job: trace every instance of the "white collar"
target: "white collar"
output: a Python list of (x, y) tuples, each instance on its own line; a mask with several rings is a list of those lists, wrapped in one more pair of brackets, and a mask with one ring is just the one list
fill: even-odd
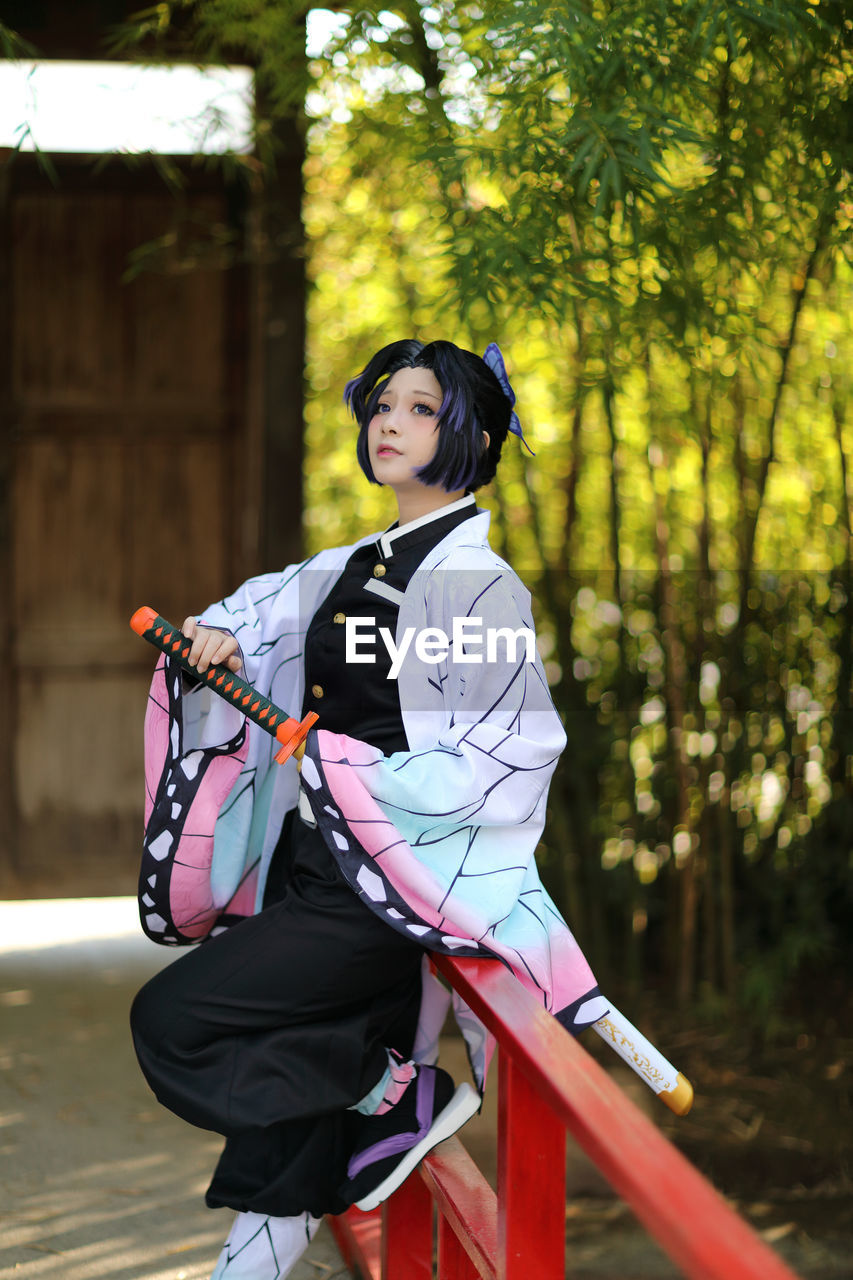
[(475, 494), (467, 494), (452, 503), (435, 510), (395, 528), (391, 527), (380, 535), (377, 540), (382, 556), (387, 557), (393, 554), (392, 544), (396, 539), (413, 531), (431, 522), (445, 517), (470, 506), (475, 506)]

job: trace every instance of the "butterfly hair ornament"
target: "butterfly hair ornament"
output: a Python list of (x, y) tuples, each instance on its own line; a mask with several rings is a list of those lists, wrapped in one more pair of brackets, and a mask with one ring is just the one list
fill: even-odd
[[(509, 401), (511, 408), (516, 402), (516, 397), (509, 381), (501, 351), (497, 343), (491, 342), (484, 353), (483, 360), (496, 376), (506, 397)], [(510, 416), (509, 431), (518, 436), (531, 456), (535, 456), (534, 452), (530, 447), (524, 437), (519, 419), (513, 408)]]

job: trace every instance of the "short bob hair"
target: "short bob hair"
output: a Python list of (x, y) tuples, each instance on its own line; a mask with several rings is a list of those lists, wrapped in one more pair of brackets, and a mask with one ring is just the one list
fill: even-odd
[[(469, 493), (493, 480), (510, 423), (511, 405), (496, 376), (481, 357), (448, 341), (438, 340), (425, 344), (415, 339), (392, 342), (375, 354), (361, 373), (347, 383), (343, 397), (359, 426), (357, 456), (361, 467), (370, 482), (378, 484), (370, 464), (367, 439), (367, 429), (390, 378), (402, 368), (425, 368), (433, 373), (443, 392), (443, 399), (438, 412), (438, 444), (434, 458), (415, 473), (424, 484), (440, 486), (450, 493), (463, 488)], [(489, 434), (489, 445), (485, 446), (482, 431)]]

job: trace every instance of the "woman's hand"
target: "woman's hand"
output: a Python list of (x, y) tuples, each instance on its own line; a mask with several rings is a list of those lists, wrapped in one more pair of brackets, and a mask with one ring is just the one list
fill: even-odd
[(226, 632), (199, 625), (194, 617), (187, 617), (181, 629), (183, 634), (193, 642), (187, 659), (202, 675), (210, 666), (220, 664), (226, 666), (235, 673), (239, 672), (242, 665), (238, 643), (235, 637)]

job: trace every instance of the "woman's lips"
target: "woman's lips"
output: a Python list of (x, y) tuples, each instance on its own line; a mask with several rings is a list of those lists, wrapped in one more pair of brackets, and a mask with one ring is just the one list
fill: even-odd
[(377, 452), (377, 456), (381, 457), (382, 456), (391, 455), (398, 456), (400, 451), (388, 445), (383, 445), (378, 447)]

